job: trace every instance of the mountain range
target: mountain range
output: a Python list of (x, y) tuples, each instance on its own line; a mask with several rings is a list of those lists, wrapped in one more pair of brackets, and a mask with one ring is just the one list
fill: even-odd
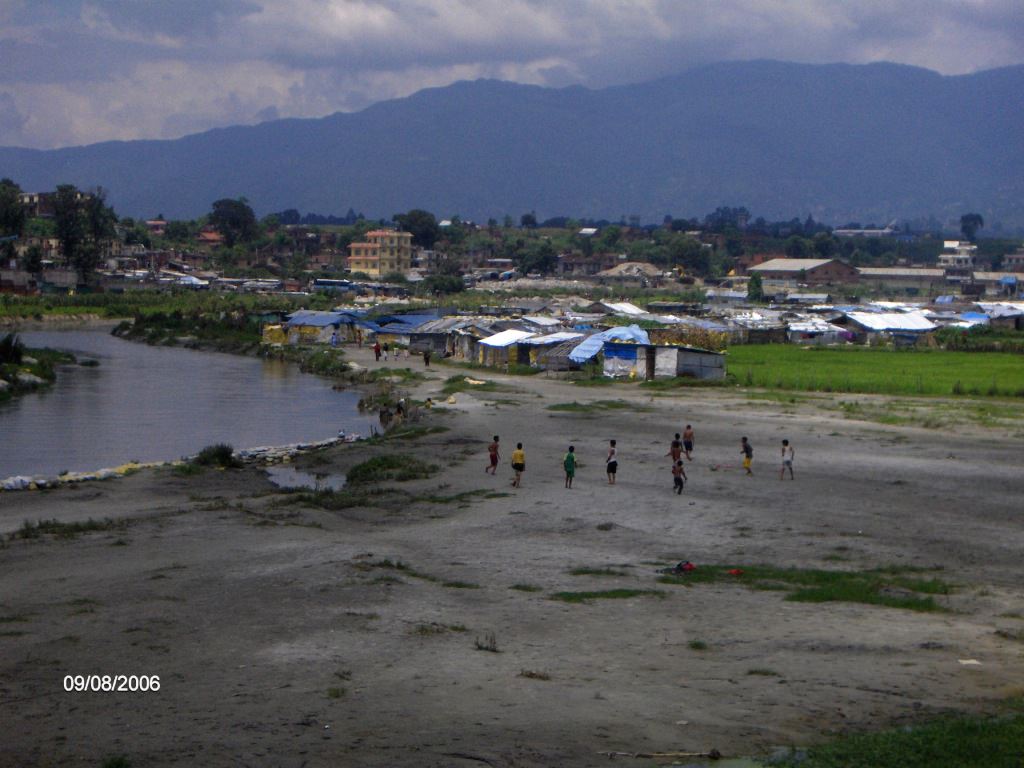
[(539, 218), (559, 215), (607, 219), (636, 214), (647, 222), (660, 222), (664, 215), (701, 216), (721, 205), (744, 206), (769, 220), (808, 215), (835, 224), (933, 216), (948, 220), (970, 211), (1015, 229), (1024, 225), (1024, 65), (953, 77), (899, 64), (807, 65), (766, 60), (709, 65), (655, 81), (593, 90), (577, 86), (556, 89), (489, 80), (457, 83), (376, 104), (359, 112), (216, 129), (174, 140), (119, 141), (51, 150), (0, 148), (0, 173), (31, 191), (43, 191), (61, 183), (105, 187), (118, 214), (142, 217), (192, 218), (208, 212), (214, 199), (245, 196), (260, 215), (288, 208), (332, 214), (354, 208), (376, 219), (416, 207), (478, 221), (535, 211)]

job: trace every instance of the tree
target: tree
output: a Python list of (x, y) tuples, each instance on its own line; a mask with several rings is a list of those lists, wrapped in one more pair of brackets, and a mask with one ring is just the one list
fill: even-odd
[(83, 194), (73, 185), (66, 184), (57, 186), (53, 203), (56, 236), (60, 243), (61, 252), (67, 261), (78, 273), (80, 282), (88, 283), (92, 273), (100, 262), (116, 235), (117, 217), (113, 209), (106, 205), (106, 191), (99, 187), (89, 194)]
[(808, 242), (800, 236), (794, 235), (789, 238), (786, 242), (785, 249), (785, 254), (792, 258), (805, 258), (808, 254)]
[(960, 220), (962, 233), (967, 240), (974, 242), (976, 239), (977, 230), (984, 227), (984, 221), (982, 216), (977, 213), (968, 213), (961, 216)]
[(538, 224), (535, 212), (524, 213), (520, 218), (520, 226), (524, 228), (531, 229), (536, 228)]
[[(20, 201), (21, 188), (9, 178), (5, 178), (0, 181), (0, 237), (8, 237), (13, 236), (19, 238), (23, 235), (27, 219), (26, 212)], [(14, 240), (8, 240), (2, 244), (4, 258), (9, 259), (14, 255)]]
[(521, 256), (518, 266), (519, 270), (524, 274), (536, 273), (547, 274), (554, 272), (558, 265), (558, 257), (550, 242), (542, 241), (539, 245), (530, 248)]
[(86, 239), (84, 218), (81, 214), (81, 195), (74, 185), (63, 184), (57, 186), (53, 199), (54, 222), (61, 253), (69, 264), (77, 268), (85, 260), (83, 251)]
[(24, 270), (33, 275), (39, 275), (43, 272), (42, 267), (43, 253), (41, 247), (37, 244), (33, 244), (27, 250), (23, 262), (23, 266)]
[(255, 214), (245, 198), (233, 199), (224, 198), (214, 202), (209, 219), (210, 223), (224, 238), (225, 245), (229, 248), (233, 248), (237, 243), (247, 243), (252, 241), (258, 233), (258, 229)]
[(832, 258), (836, 252), (837, 248), (836, 241), (830, 233), (824, 232), (818, 232), (813, 239), (813, 248), (819, 257), (824, 258)]
[(422, 209), (413, 209), (404, 214), (394, 214), (393, 219), (401, 229), (412, 234), (412, 243), (428, 250), (433, 248), (440, 234), (440, 229), (434, 214)]
[(749, 301), (756, 302), (763, 301), (764, 297), (763, 284), (760, 274), (755, 273), (750, 278), (748, 284), (748, 290), (747, 297)]

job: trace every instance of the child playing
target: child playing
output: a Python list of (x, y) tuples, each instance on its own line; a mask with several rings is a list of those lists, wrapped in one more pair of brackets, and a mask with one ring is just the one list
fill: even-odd
[(565, 488), (571, 489), (576, 466), (576, 458), (574, 450), (574, 446), (570, 445), (567, 452), (564, 457), (563, 462), (563, 466), (565, 473)]
[(674, 488), (677, 495), (679, 495), (683, 492), (684, 484), (687, 478), (682, 459), (677, 459), (672, 469)]

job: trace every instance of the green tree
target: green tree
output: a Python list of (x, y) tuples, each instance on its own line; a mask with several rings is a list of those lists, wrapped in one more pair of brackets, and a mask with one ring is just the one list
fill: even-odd
[(960, 222), (961, 226), (961, 232), (966, 239), (972, 242), (976, 241), (977, 230), (984, 227), (984, 221), (982, 216), (977, 213), (968, 213), (961, 216)]
[(212, 211), (209, 217), (209, 222), (224, 238), (225, 245), (229, 248), (233, 248), (236, 244), (251, 242), (258, 235), (258, 228), (255, 214), (245, 198), (233, 199), (226, 198), (215, 201), (212, 206)]
[(518, 266), (519, 271), (523, 274), (538, 273), (546, 275), (554, 272), (558, 265), (558, 257), (551, 243), (547, 241), (543, 241), (532, 245), (521, 255)]
[(822, 258), (832, 258), (836, 253), (838, 249), (837, 243), (831, 234), (827, 232), (820, 232), (815, 234), (812, 243), (813, 249), (818, 256)]
[(39, 275), (43, 272), (42, 267), (43, 253), (41, 247), (37, 244), (32, 244), (26, 251), (23, 262), (23, 268), (29, 273), (33, 275)]
[(53, 198), (54, 221), (57, 238), (62, 255), (69, 264), (79, 271), (80, 277), (84, 279), (83, 268), (87, 266), (89, 255), (85, 252), (86, 229), (81, 207), (81, 194), (74, 185), (64, 184), (57, 186)]
[(165, 229), (165, 238), (170, 241), (175, 242), (185, 242), (190, 240), (193, 235), (193, 226), (188, 222), (175, 220), (168, 223)]
[(747, 297), (749, 301), (756, 302), (760, 302), (764, 300), (763, 282), (760, 274), (754, 273), (750, 278), (748, 284), (748, 290)]
[(794, 235), (787, 239), (785, 246), (785, 254), (792, 258), (806, 258), (810, 250), (807, 239)]
[[(0, 181), (0, 237), (12, 237), (20, 238), (24, 233), (27, 219), (26, 212), (20, 201), (21, 188), (9, 178), (5, 178)], [(13, 239), (2, 243), (2, 253), (5, 260), (12, 258), (15, 252)]]
[(538, 225), (538, 224), (535, 212), (531, 211), (530, 213), (523, 214), (520, 218), (520, 226), (529, 229), (535, 229)]
[(412, 240), (414, 244), (426, 249), (432, 249), (440, 234), (440, 229), (434, 214), (422, 209), (412, 209), (406, 213), (393, 215), (393, 219), (401, 229), (412, 234)]

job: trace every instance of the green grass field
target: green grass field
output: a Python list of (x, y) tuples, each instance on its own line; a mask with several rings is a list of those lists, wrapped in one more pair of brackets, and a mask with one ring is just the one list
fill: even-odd
[(781, 345), (742, 345), (729, 347), (727, 362), (729, 377), (741, 386), (812, 391), (869, 393), (911, 395), (955, 395), (1024, 397), (1024, 355), (992, 352), (965, 352), (940, 350), (900, 351), (865, 348), (804, 348)]

